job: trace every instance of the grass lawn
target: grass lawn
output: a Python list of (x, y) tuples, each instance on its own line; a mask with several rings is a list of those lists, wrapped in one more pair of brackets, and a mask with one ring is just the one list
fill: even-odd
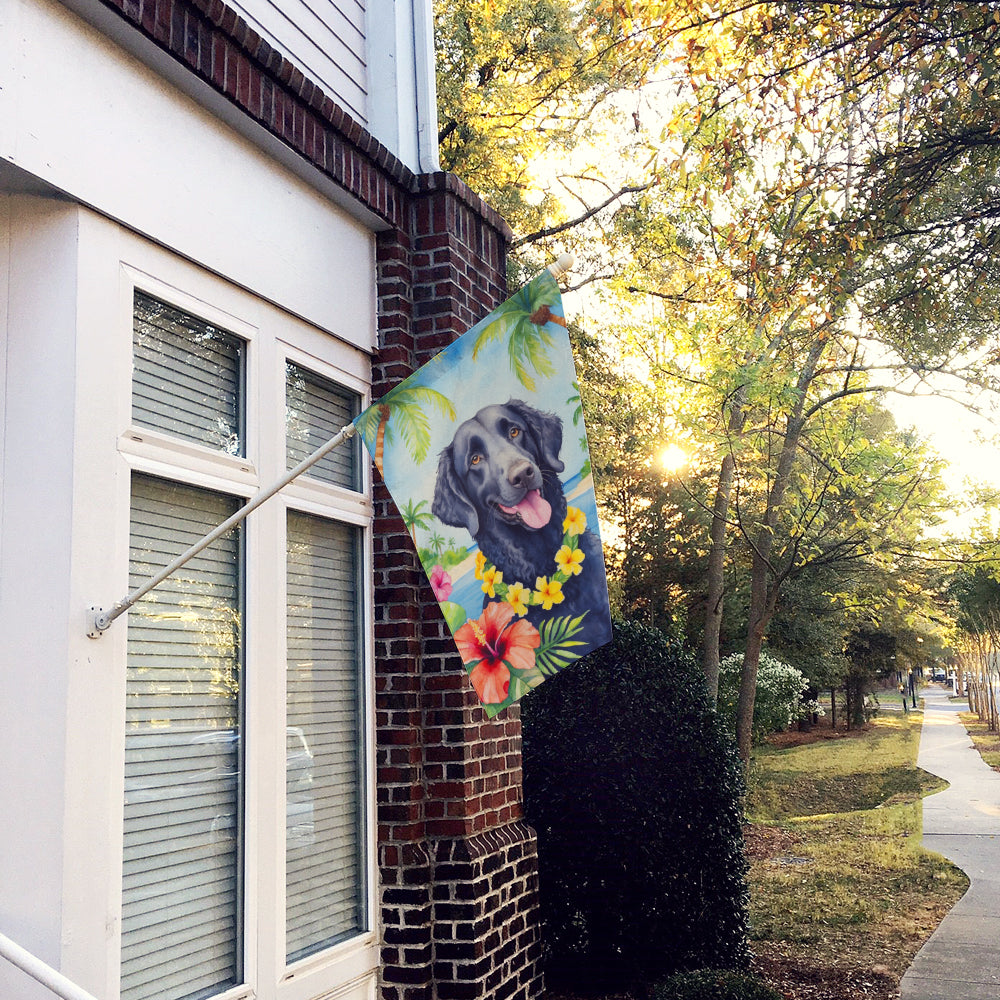
[(966, 728), (975, 746), (985, 763), (995, 770), (1000, 771), (1000, 734), (989, 731), (986, 723), (982, 722), (977, 714), (973, 712), (962, 712), (959, 716)]
[(762, 747), (755, 756), (748, 799), (752, 944), (763, 976), (793, 999), (850, 1000), (895, 997), (899, 979), (922, 944), (968, 885), (964, 875), (943, 859), (921, 850), (921, 796), (945, 787), (944, 781), (916, 768), (921, 714), (888, 712), (860, 732), (832, 734), (827, 730), (805, 735), (802, 745)]

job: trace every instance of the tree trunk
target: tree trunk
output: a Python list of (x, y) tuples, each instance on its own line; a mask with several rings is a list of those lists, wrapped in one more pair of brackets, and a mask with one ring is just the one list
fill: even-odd
[(736, 723), (737, 747), (745, 769), (749, 767), (752, 744), (752, 729), (758, 667), (767, 626), (773, 613), (778, 591), (769, 589), (767, 585), (769, 569), (767, 558), (770, 552), (770, 546), (765, 544), (767, 555), (758, 550), (754, 552), (751, 571), (751, 588), (748, 631), (741, 674)]
[(836, 688), (831, 688), (831, 729), (836, 731)]
[(391, 414), (391, 410), (390, 406), (386, 404), (382, 404), (379, 408), (380, 421), (377, 431), (375, 452), (373, 458), (374, 462), (379, 473), (384, 479), (383, 466), (384, 440), (387, 422)]
[(734, 394), (727, 428), (730, 442), (722, 461), (715, 497), (710, 532), (710, 548), (707, 573), (707, 589), (704, 632), (702, 648), (702, 662), (710, 703), (713, 708), (717, 706), (720, 663), (720, 638), (724, 607), (726, 541), (730, 500), (735, 473), (735, 458), (731, 440), (742, 432), (746, 419), (744, 411), (746, 388), (741, 386)]
[(720, 637), (724, 606), (724, 580), (727, 522), (730, 494), (734, 478), (735, 460), (731, 452), (727, 452), (722, 463), (715, 497), (710, 533), (710, 548), (707, 573), (707, 590), (704, 632), (702, 648), (702, 662), (710, 704), (713, 709), (717, 706), (720, 664)]
[(782, 578), (771, 564), (775, 540), (800, 441), (806, 422), (805, 410), (807, 390), (814, 377), (826, 342), (824, 337), (819, 337), (811, 346), (798, 376), (796, 401), (786, 420), (775, 476), (768, 494), (763, 522), (752, 543), (751, 592), (748, 629), (740, 687), (736, 725), (738, 750), (746, 773), (749, 769), (752, 744), (752, 724), (760, 653), (768, 625), (774, 611)]

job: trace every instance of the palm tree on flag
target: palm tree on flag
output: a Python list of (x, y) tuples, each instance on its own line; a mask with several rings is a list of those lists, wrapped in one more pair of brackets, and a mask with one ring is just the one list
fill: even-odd
[(436, 390), (421, 384), (407, 380), (388, 391), (377, 406), (371, 407), (358, 420), (358, 429), (367, 442), (375, 438), (374, 462), (384, 479), (383, 460), (386, 438), (393, 440), (394, 431), (398, 433), (416, 462), (421, 463), (426, 459), (430, 444), (430, 424), (426, 410), (428, 406), (452, 420), (456, 419), (454, 407), (448, 398)]
[(429, 541), (429, 546), (435, 557), (439, 558), (444, 550), (445, 539), (438, 533), (434, 531)]
[(494, 340), (507, 338), (509, 363), (513, 373), (527, 389), (534, 392), (536, 385), (531, 371), (543, 376), (550, 376), (555, 372), (548, 351), (553, 345), (552, 335), (544, 328), (549, 321), (565, 327), (565, 318), (552, 312), (551, 307), (559, 303), (561, 298), (558, 285), (548, 272), (543, 272), (539, 277), (521, 288), (496, 310), (493, 319), (480, 333), (473, 348), (474, 360), (486, 345)]
[(415, 504), (411, 498), (400, 511), (405, 525), (410, 534), (415, 546), (417, 546), (416, 535), (417, 527), (427, 531), (432, 523), (432, 515), (430, 511), (425, 509), (428, 501), (422, 500)]

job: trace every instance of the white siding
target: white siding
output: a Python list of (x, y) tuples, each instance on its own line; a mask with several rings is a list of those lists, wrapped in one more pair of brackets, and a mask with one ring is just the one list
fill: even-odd
[(243, 15), (251, 26), (362, 125), (368, 125), (365, 8), (364, 0), (234, 0), (231, 5)]

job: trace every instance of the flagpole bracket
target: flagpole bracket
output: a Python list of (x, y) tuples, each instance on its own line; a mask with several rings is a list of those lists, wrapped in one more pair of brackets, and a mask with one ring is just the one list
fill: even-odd
[(86, 634), (88, 638), (96, 639), (101, 637), (111, 624), (111, 620), (103, 607), (92, 605), (87, 610), (88, 629)]

